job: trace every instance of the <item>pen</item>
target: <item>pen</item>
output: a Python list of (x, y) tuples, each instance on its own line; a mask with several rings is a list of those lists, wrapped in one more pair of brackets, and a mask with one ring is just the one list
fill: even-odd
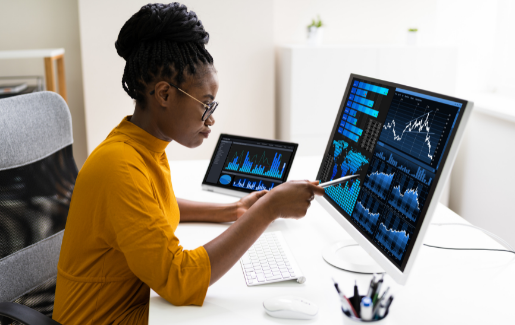
[(342, 302), (346, 305), (346, 307), (345, 309), (349, 310), (352, 315), (356, 317), (358, 317), (357, 313), (356, 312), (348, 298), (342, 293), (341, 292), (339, 288), (338, 283), (333, 279), (334, 284), (335, 288), (338, 293), (340, 297)]
[(378, 313), (381, 307), (387, 307), (384, 305), (384, 301), (389, 290), (389, 286), (385, 291), (381, 296), (381, 297), (374, 306), (373, 312), (373, 316), (378, 315)]
[(389, 309), (390, 306), (392, 302), (394, 297), (392, 296), (390, 296), (386, 304), (385, 309), (385, 316), (388, 313)]
[(332, 279), (334, 283), (335, 288), (338, 293), (340, 293), (340, 290), (337, 282), (333, 279)]
[(341, 294), (342, 302), (344, 301), (347, 305), (347, 306), (351, 313), (354, 317), (359, 318), (359, 316), (358, 314), (352, 305), (349, 299), (343, 294)]
[(370, 297), (372, 297), (372, 294), (374, 285), (375, 275), (373, 275), (373, 278), (371, 280), (368, 292), (367, 291), (367, 296)]
[[(358, 311), (360, 310), (361, 298), (359, 294), (358, 288), (357, 285), (357, 281), (355, 281), (354, 290), (354, 295), (352, 299), (353, 306), (356, 311)], [(358, 312), (358, 316), (359, 318), (359, 314)]]
[(377, 283), (376, 289), (374, 293), (372, 301), (374, 301), (373, 302), (374, 307), (377, 302), (377, 299), (380, 293), (381, 288), (383, 283), (384, 274), (383, 273), (382, 277)]
[(323, 183), (317, 185), (323, 188), (329, 187), (335, 185), (348, 181), (348, 180), (356, 178), (360, 176), (361, 175), (357, 174), (355, 175), (351, 175), (339, 178), (338, 179)]

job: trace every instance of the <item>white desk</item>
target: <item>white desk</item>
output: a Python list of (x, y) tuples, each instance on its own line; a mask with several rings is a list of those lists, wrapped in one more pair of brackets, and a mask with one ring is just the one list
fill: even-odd
[[(343, 317), (331, 278), (336, 279), (345, 293), (350, 296), (355, 279), (362, 292), (368, 288), (371, 276), (355, 274), (334, 268), (323, 260), (321, 252), (326, 245), (349, 237), (343, 229), (314, 201), (306, 217), (300, 220), (278, 220), (269, 227), (269, 231), (281, 230), (307, 279), (302, 285), (292, 281), (253, 287), (246, 287), (239, 262), (220, 280), (209, 288), (203, 307), (192, 306), (178, 307), (172, 305), (152, 291), (150, 301), (149, 324), (342, 324)], [(398, 286), (387, 275), (384, 282), (393, 289), (395, 296), (387, 324), (514, 324), (515, 255), (501, 252), (452, 251), (423, 247), (406, 286)], [(235, 198), (199, 190), (208, 161), (183, 161), (170, 163), (174, 188), (177, 197), (195, 200), (218, 202), (233, 202)], [(288, 294), (304, 297), (318, 304), (320, 308), (318, 318), (307, 321), (300, 321), (272, 318), (265, 313), (261, 303), (265, 298)], [(454, 226), (439, 227), (431, 226), (424, 242), (437, 245), (456, 247), (501, 248), (494, 240), (473, 228)], [(228, 224), (213, 224), (192, 223), (179, 225), (177, 234), (186, 249), (193, 249), (206, 243), (227, 229)], [(321, 157), (299, 157), (293, 167), (289, 179), (315, 178)], [(467, 222), (441, 204), (432, 220), (436, 222)]]

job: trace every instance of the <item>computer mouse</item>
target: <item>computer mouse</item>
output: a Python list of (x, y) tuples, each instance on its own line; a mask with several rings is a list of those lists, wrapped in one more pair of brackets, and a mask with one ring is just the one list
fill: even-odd
[(278, 318), (299, 319), (312, 319), (317, 315), (318, 311), (318, 306), (312, 302), (303, 298), (294, 296), (286, 295), (288, 296), (282, 296), (270, 298), (265, 300), (263, 304), (265, 310), (270, 316)]

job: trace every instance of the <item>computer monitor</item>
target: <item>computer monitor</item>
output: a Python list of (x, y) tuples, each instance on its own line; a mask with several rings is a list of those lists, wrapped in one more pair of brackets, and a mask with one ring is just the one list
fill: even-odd
[(351, 74), (335, 123), (321, 163), (317, 178), (324, 182), (348, 175), (360, 173), (360, 177), (325, 189), (325, 196), (317, 197), (318, 201), (330, 214), (372, 258), (376, 265), (352, 264), (339, 257), (337, 251), (353, 245), (338, 243), (324, 251), (324, 258), (331, 264), (350, 271), (372, 273), (384, 270), (398, 283), (405, 283), (441, 195), (442, 190), (452, 168), (465, 127), (473, 106), (472, 102), (359, 75)]

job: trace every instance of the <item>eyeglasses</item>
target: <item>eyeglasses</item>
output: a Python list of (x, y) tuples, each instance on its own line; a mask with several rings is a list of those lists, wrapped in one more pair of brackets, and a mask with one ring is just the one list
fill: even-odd
[[(197, 99), (178, 87), (170, 83), (168, 83), (170, 86), (175, 88), (191, 98), (204, 106), (205, 110), (205, 111), (202, 116), (202, 121), (205, 121), (213, 114), (217, 107), (219, 103), (215, 101), (211, 102), (210, 104), (206, 104)], [(155, 92), (155, 90), (151, 90), (150, 95), (153, 95)]]

